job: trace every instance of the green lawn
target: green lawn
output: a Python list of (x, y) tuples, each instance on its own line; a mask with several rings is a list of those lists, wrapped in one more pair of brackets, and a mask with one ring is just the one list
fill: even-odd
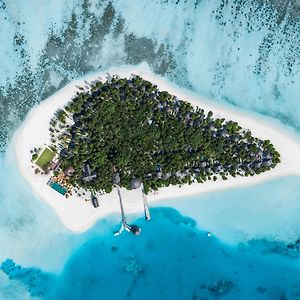
[(36, 164), (40, 167), (43, 168), (52, 160), (55, 155), (55, 153), (51, 150), (47, 148), (45, 148), (41, 155), (39, 157), (37, 161), (36, 160)]

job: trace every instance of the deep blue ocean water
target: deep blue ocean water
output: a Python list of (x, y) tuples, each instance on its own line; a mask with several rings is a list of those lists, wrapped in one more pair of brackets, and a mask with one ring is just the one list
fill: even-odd
[(114, 215), (100, 221), (84, 234), (74, 234), (65, 229), (51, 208), (35, 196), (16, 168), (9, 141), (31, 107), (44, 99), (73, 79), (92, 72), (103, 71), (108, 67), (147, 62), (152, 70), (179, 85), (216, 100), (270, 116), (289, 126), (292, 133), (299, 135), (300, 124), (299, 85), (300, 72), (299, 0), (255, 0), (197, 0), (193, 1), (173, 0), (125, 0), (101, 1), (91, 0), (21, 1), (0, 0), (0, 147), (3, 152), (0, 156), (0, 299), (191, 299), (300, 299), (299, 239), (300, 235), (300, 204), (299, 177), (281, 178), (255, 186), (223, 191), (180, 199), (170, 199), (156, 204), (151, 208), (152, 220), (146, 223), (139, 215), (129, 216), (131, 221), (142, 226), (142, 234), (138, 238), (126, 233), (114, 238), (112, 233), (119, 226), (119, 215)]
[[(112, 233), (118, 228), (120, 219), (117, 214), (100, 221), (92, 228), (83, 234), (75, 235), (66, 231), (46, 205), (33, 197), (26, 187), (13, 191), (8, 187), (8, 192), (2, 195), (1, 200), (21, 204), (23, 200), (29, 206), (27, 210), (20, 206), (13, 210), (8, 203), (5, 220), (10, 220), (1, 225), (2, 244), (9, 247), (1, 247), (2, 273), (0, 279), (0, 290), (2, 299), (26, 299), (25, 296), (46, 299), (239, 299), (297, 299), (300, 291), (299, 264), (299, 249), (287, 247), (299, 237), (299, 206), (298, 177), (288, 177), (255, 186), (215, 193), (205, 194), (184, 199), (171, 199), (157, 204), (151, 208), (152, 219), (149, 223), (138, 215), (130, 216), (130, 222), (142, 226), (142, 233), (138, 238), (126, 232), (117, 238)], [(284, 216), (268, 213), (273, 206), (278, 207)], [(259, 205), (271, 194), (270, 207)], [(16, 171), (14, 175), (19, 185), (25, 184)], [(10, 183), (12, 178), (2, 177), (2, 182)], [(236, 201), (244, 201), (242, 206), (231, 202)], [(283, 202), (286, 195), (289, 199), (288, 204)], [(212, 232), (211, 238), (206, 234)], [(19, 201), (13, 200), (22, 197)], [(278, 227), (274, 219), (278, 221)]]
[(97, 228), (106, 225), (100, 223), (93, 228), (93, 235), (85, 238), (84, 242), (79, 244), (68, 258), (62, 271), (58, 274), (46, 272), (36, 268), (25, 268), (15, 265), (10, 259), (4, 262), (1, 269), (13, 279), (22, 282), (32, 296), (41, 296), (45, 299), (196, 299), (287, 299), (283, 297), (293, 297), (300, 292), (300, 280), (297, 266), (297, 258), (276, 254), (271, 258), (266, 258), (258, 250), (253, 253), (227, 246), (214, 237), (208, 237), (207, 233), (196, 228), (194, 220), (183, 216), (171, 208), (156, 208), (152, 210), (153, 220), (147, 223), (139, 218), (136, 223), (143, 227), (143, 232), (138, 238), (128, 233), (115, 238), (107, 227), (108, 232), (97, 235)]

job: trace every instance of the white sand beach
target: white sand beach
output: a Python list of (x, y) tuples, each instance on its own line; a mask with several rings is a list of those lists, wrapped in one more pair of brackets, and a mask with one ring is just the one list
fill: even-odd
[[(94, 208), (90, 202), (86, 202), (78, 196), (74, 195), (67, 199), (49, 187), (46, 183), (50, 177), (46, 175), (35, 175), (34, 170), (31, 166), (31, 155), (30, 150), (50, 143), (49, 122), (55, 112), (69, 102), (78, 90), (78, 86), (86, 86), (90, 82), (101, 79), (105, 81), (108, 74), (127, 77), (133, 74), (139, 75), (157, 85), (160, 90), (165, 90), (181, 99), (203, 108), (206, 112), (210, 110), (214, 113), (214, 117), (222, 117), (226, 119), (236, 121), (245, 129), (250, 129), (253, 135), (263, 139), (269, 139), (281, 155), (281, 162), (275, 169), (253, 177), (244, 177), (230, 178), (225, 181), (221, 180), (183, 186), (174, 186), (160, 189), (158, 193), (152, 193), (147, 196), (149, 203), (163, 199), (180, 197), (247, 185), (255, 184), (281, 176), (300, 175), (300, 142), (297, 136), (293, 135), (275, 120), (270, 118), (260, 116), (253, 113), (247, 113), (234, 107), (223, 106), (203, 98), (192, 92), (174, 85), (151, 72), (146, 64), (142, 64), (138, 66), (111, 69), (104, 73), (94, 74), (72, 82), (53, 95), (34, 107), (28, 114), (25, 121), (15, 134), (12, 141), (12, 146), (15, 151), (16, 159), (21, 173), (31, 186), (35, 193), (55, 210), (63, 224), (69, 229), (75, 232), (81, 232), (89, 228), (99, 219), (109, 214), (121, 212), (116, 189), (110, 194), (99, 196), (99, 208)], [(142, 190), (130, 191), (122, 189), (122, 194), (124, 198), (125, 213), (143, 213)]]

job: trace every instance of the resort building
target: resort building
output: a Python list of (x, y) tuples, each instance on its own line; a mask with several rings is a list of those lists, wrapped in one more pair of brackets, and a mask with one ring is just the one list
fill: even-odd
[(91, 199), (92, 203), (95, 208), (99, 207), (99, 205), (98, 198), (96, 196), (92, 195)]
[(89, 164), (85, 164), (83, 169), (84, 173), (84, 175), (82, 179), (83, 181), (88, 182), (89, 182), (95, 179), (96, 177), (97, 179), (97, 174), (95, 172), (91, 172), (90, 166)]
[(53, 171), (57, 171), (60, 165), (60, 161), (54, 162), (55, 161), (51, 161), (49, 165), (49, 169)]
[(63, 171), (66, 176), (72, 176), (75, 172), (75, 170), (73, 166), (69, 166)]

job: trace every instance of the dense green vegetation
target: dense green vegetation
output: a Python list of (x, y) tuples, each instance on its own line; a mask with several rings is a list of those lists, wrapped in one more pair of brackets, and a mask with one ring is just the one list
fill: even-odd
[[(121, 78), (114, 78), (109, 82), (103, 83), (99, 82), (93, 85), (89, 92), (81, 90), (71, 102), (52, 119), (50, 128), (53, 145), (61, 152), (63, 169), (72, 165), (76, 171), (70, 180), (75, 185), (94, 190), (110, 192), (113, 186), (112, 177), (114, 172), (119, 172), (121, 179), (120, 185), (128, 188), (130, 180), (134, 177), (141, 178), (147, 191), (172, 184), (183, 184), (197, 181), (201, 183), (207, 180), (226, 179), (230, 176), (252, 176), (273, 168), (280, 162), (280, 156), (269, 140), (261, 140), (252, 136), (250, 131), (244, 130), (235, 122), (223, 119), (213, 118), (213, 112), (205, 113), (203, 109), (192, 107), (190, 103), (178, 99), (165, 91), (159, 91), (155, 85), (137, 76), (131, 79)], [(87, 165), (95, 176), (93, 180), (83, 181)]]
[(34, 161), (38, 158), (38, 154), (37, 153), (33, 153), (35, 154), (32, 154), (32, 161)]

